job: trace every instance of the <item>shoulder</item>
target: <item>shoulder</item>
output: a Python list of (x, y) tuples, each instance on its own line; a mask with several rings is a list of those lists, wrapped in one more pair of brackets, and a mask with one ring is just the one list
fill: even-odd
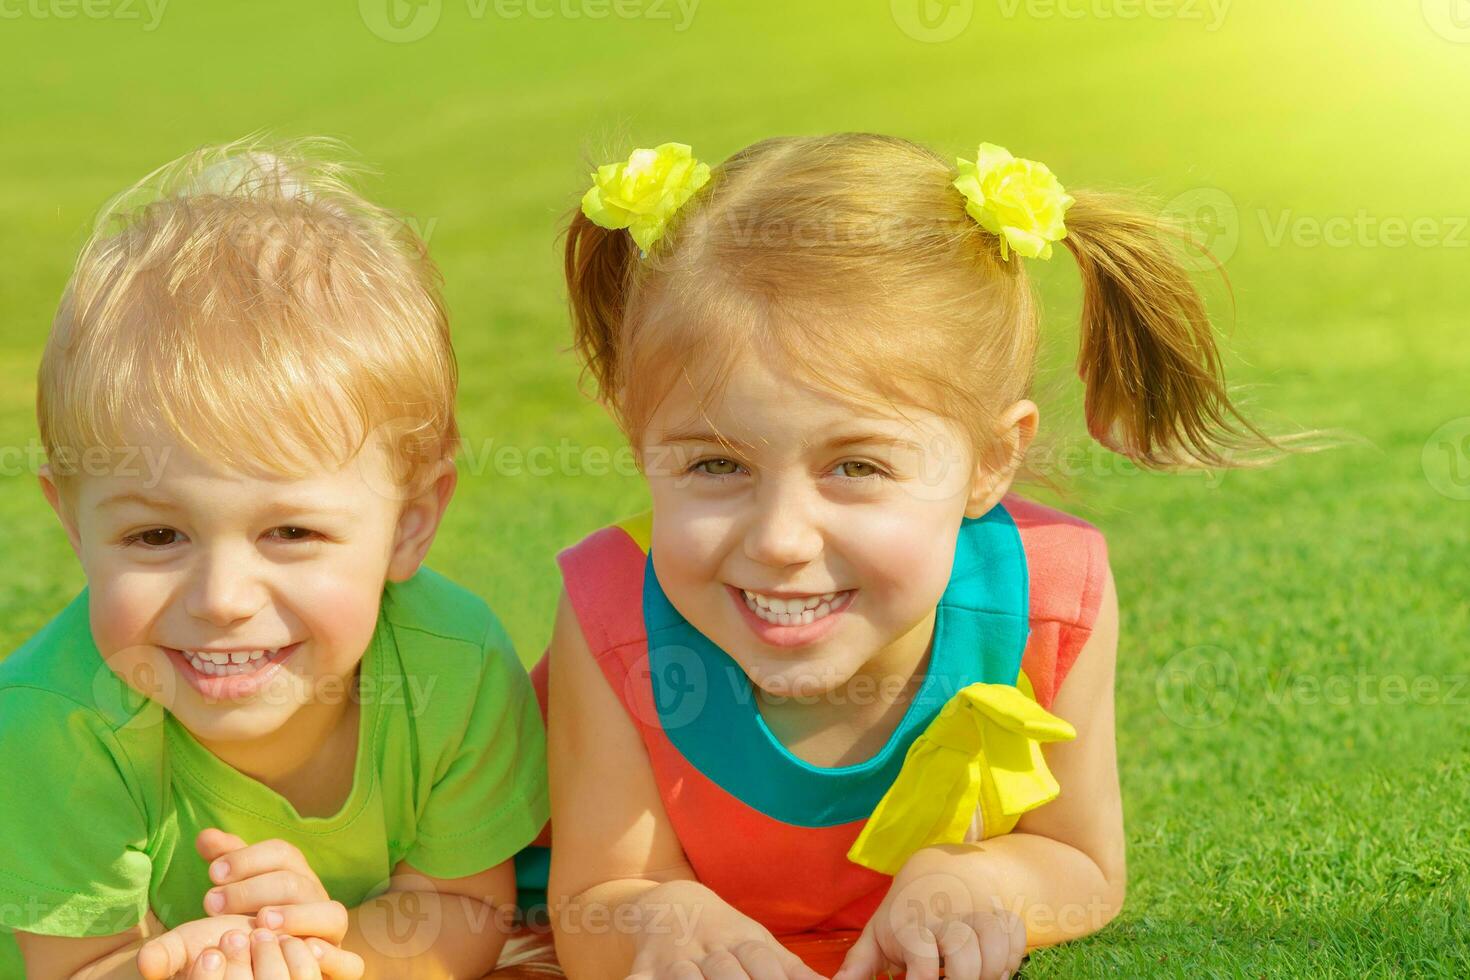
[(642, 598), (652, 524), (651, 512), (647, 512), (593, 532), (558, 555), (567, 601), (581, 629), (589, 649), (599, 658), (609, 650), (645, 639), (642, 609)]
[(1054, 622), (1089, 630), (1098, 614), (1107, 581), (1110, 577), (1106, 539), (1098, 528), (1079, 517), (1010, 493), (1001, 501), (1017, 526), (1028, 567), (1032, 622)]
[(422, 735), (437, 731), (447, 737), (463, 730), (470, 716), (530, 693), (529, 679), (502, 624), (485, 599), (425, 566), (406, 582), (388, 583), (384, 590), (382, 622), (391, 633), (392, 656), (383, 657), (384, 684), (400, 686), (404, 698), (414, 704), (417, 727)]
[(25, 714), (44, 713), (54, 721), (58, 713), (87, 719), (100, 730), (119, 730), (151, 727), (161, 720), (162, 707), (130, 689), (105, 663), (97, 649), (91, 633), (87, 592), (85, 588), (47, 623), (0, 663), (0, 723), (15, 721), (10, 716), (25, 706)]
[(403, 582), (389, 582), (385, 587), (382, 603), (384, 619), (395, 631), (426, 635), (450, 644), (459, 643), (483, 646), (489, 634), (503, 634), (499, 621), (484, 599), (432, 569), (423, 566), (413, 577)]

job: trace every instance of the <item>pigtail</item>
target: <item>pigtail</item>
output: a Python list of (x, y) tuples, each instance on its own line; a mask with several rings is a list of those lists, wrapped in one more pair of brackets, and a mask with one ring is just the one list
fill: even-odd
[(1086, 386), (1085, 409), (1089, 433), (1102, 444), (1144, 466), (1158, 468), (1260, 465), (1280, 456), (1297, 437), (1271, 438), (1246, 419), (1230, 399), (1204, 299), (1168, 240), (1173, 235), (1188, 243), (1187, 233), (1111, 194), (1073, 190), (1075, 203), (1066, 214), (1067, 236), (1062, 242), (1075, 255), (1084, 289), (1078, 371)]
[(572, 214), (566, 230), (564, 269), (574, 330), (573, 346), (587, 373), (591, 374), (597, 385), (599, 398), (612, 408), (618, 386), (617, 375), (621, 366), (618, 356), (619, 336), (637, 263), (637, 248), (627, 231), (600, 227), (577, 208)]

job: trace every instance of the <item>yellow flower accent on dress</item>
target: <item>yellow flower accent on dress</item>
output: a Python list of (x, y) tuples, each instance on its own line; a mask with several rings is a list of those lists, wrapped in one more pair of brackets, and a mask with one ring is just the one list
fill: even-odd
[(989, 143), (981, 143), (974, 161), (957, 159), (958, 176), (952, 183), (966, 197), (966, 210), (983, 228), (1000, 237), (1002, 258), (1008, 260), (1011, 249), (1026, 257), (1050, 259), (1053, 244), (1067, 236), (1064, 221), (1066, 210), (1075, 202), (1045, 165), (1034, 161), (1016, 158), (1005, 148)]
[(884, 874), (894, 875), (914, 852), (926, 846), (962, 842), (979, 809), (983, 823), (982, 837), (988, 838), (1011, 832), (1021, 814), (1057, 798), (1061, 789), (1046, 765), (1039, 743), (1072, 740), (1077, 734), (1068, 722), (1047, 712), (1036, 701), (1028, 678), (1021, 672), (1016, 685), (976, 683), (960, 689), (910, 747), (897, 778), (877, 806), (846, 856), (853, 862)]
[(643, 253), (662, 237), (669, 220), (694, 192), (710, 179), (710, 166), (694, 159), (689, 145), (670, 142), (651, 149), (635, 149), (626, 161), (602, 165), (591, 176), (593, 185), (582, 198), (581, 207), (584, 214), (597, 225), (610, 229), (627, 228)]

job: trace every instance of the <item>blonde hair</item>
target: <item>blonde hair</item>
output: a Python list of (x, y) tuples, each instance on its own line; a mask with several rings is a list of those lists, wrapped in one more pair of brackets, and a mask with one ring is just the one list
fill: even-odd
[[(950, 164), (932, 151), (906, 140), (863, 132), (764, 140), (739, 151), (713, 170), (710, 182), (680, 210), (675, 227), (642, 259), (627, 232), (602, 228), (575, 211), (568, 225), (564, 261), (577, 350), (602, 399), (636, 447), (655, 407), (691, 364), (707, 365), (714, 383), (742, 351), (770, 351), (803, 376), (861, 401), (879, 395), (893, 404), (914, 404), (915, 394), (963, 426), (978, 454), (994, 447), (994, 423), (1006, 406), (1029, 395), (1035, 378), (1040, 313), (1021, 257), (1002, 260), (998, 240), (968, 216)], [(1188, 234), (1117, 195), (1067, 188), (1077, 201), (1068, 212), (1065, 245), (1077, 260), (1084, 290), (1078, 370), (1086, 384), (1086, 418), (1092, 435), (1147, 468), (1259, 465), (1280, 455), (1298, 436), (1271, 438), (1242, 416), (1229, 397), (1204, 301), (1169, 238)]]
[(172, 434), (192, 450), (227, 466), (296, 476), (324, 463), (345, 464), (375, 437), (384, 440), (404, 486), (413, 487), (432, 465), (455, 455), (459, 437), (454, 414), (457, 372), (438, 275), (422, 241), (402, 220), (353, 191), (338, 143), (315, 139), (268, 144), (255, 138), (193, 152), (152, 173), (104, 207), (67, 283), (39, 369), (37, 409), (41, 437), (52, 466), (78, 452), (124, 448), (141, 435)]

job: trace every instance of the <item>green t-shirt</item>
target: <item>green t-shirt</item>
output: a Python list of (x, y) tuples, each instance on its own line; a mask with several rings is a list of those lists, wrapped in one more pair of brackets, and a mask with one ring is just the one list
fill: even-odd
[(149, 907), (169, 927), (203, 916), (202, 899), (211, 882), (193, 843), (200, 829), (215, 825), (249, 842), (278, 837), (298, 846), (331, 896), (352, 908), (385, 889), (399, 860), (437, 878), (467, 877), (508, 859), (534, 839), (548, 818), (544, 725), (530, 681), (499, 622), (483, 600), (425, 568), (407, 582), (386, 585), (376, 630), (362, 661), (356, 695), (361, 701), (358, 751), (350, 797), (333, 817), (301, 817), (284, 797), (208, 753), (159, 703), (135, 695), (102, 661), (91, 636), (86, 589), (0, 667), (0, 928), (75, 937), (118, 933), (140, 922)]

